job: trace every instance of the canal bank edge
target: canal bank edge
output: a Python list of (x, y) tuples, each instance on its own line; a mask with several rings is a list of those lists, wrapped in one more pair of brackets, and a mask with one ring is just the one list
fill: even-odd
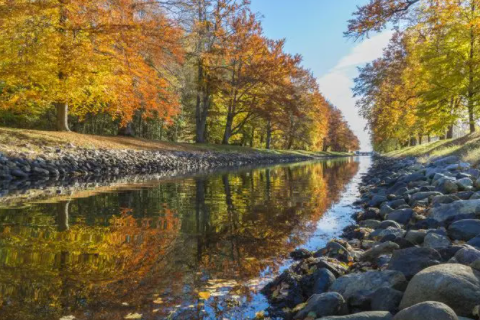
[[(479, 316), (480, 299), (480, 171), (452, 155), (424, 164), (419, 163), (415, 158), (393, 159), (376, 157), (368, 174), (363, 177), (360, 189), (361, 197), (355, 204), (362, 210), (354, 214), (356, 224), (345, 228), (341, 239), (332, 240), (325, 247), (313, 252), (301, 248), (291, 253), (294, 264), (262, 289), (270, 304), (267, 314), (272, 318), (309, 320), (314, 319), (380, 319), (409, 320), (473, 319)], [(264, 318), (263, 313), (256, 318)]]

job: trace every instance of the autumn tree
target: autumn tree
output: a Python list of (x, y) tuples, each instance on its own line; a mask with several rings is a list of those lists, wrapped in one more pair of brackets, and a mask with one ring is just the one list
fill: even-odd
[(68, 131), (68, 119), (69, 107), (73, 113), (82, 116), (88, 113), (106, 112), (126, 123), (131, 119), (135, 110), (144, 109), (146, 118), (154, 114), (167, 119), (177, 112), (177, 98), (165, 73), (164, 63), (180, 60), (181, 54), (179, 42), (181, 33), (156, 4), (149, 1), (109, 1), (50, 0), (46, 1), (0, 1), (0, 78), (3, 84), (1, 90), (1, 107), (19, 112), (34, 110), (39, 111), (54, 105), (57, 111), (57, 126), (59, 130)]

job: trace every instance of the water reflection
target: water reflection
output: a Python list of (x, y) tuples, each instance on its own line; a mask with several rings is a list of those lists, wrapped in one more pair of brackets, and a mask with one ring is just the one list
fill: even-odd
[(238, 310), (238, 319), (252, 314), (263, 305), (256, 293), (259, 280), (268, 275), (276, 273), (289, 252), (309, 239), (323, 213), (338, 200), (342, 190), (358, 170), (358, 163), (352, 159), (339, 159), (328, 161), (187, 178), (178, 181), (160, 182), (154, 187), (144, 188), (137, 186), (131, 190), (114, 191), (85, 198), (68, 200), (57, 203), (42, 203), (18, 209), (0, 209), (0, 319), (66, 319), (71, 315), (78, 319), (163, 319), (169, 317), (174, 319), (235, 318), (231, 310)]

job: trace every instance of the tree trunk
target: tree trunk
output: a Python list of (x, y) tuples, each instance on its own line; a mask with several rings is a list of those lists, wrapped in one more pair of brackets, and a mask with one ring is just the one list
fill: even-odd
[(271, 147), (271, 141), (272, 131), (271, 120), (268, 120), (267, 124), (266, 139), (266, 149), (270, 149)]
[(452, 139), (453, 137), (453, 125), (450, 125), (448, 128), (447, 134), (446, 135), (446, 139)]
[(430, 134), (428, 134), (427, 139), (428, 139), (428, 143), (432, 142), (431, 141), (431, 138)]
[(68, 104), (66, 103), (56, 103), (55, 105), (57, 113), (57, 130), (60, 131), (70, 131), (68, 124)]
[(229, 113), (227, 116), (227, 120), (226, 123), (223, 137), (222, 144), (227, 145), (229, 144), (229, 141), (231, 137), (232, 131), (233, 119), (233, 115)]
[(118, 135), (125, 136), (133, 137), (134, 135), (134, 129), (133, 122), (128, 122), (125, 127), (120, 127), (118, 131)]
[[(476, 38), (473, 24), (470, 28), (470, 37), (469, 60), (469, 77), (468, 94), (467, 92), (468, 100), (468, 109), (469, 119), (470, 133), (474, 133), (476, 129), (475, 130), (474, 107), (474, 94), (475, 96), (474, 87), (474, 75), (475, 69), (473, 63), (475, 56), (475, 44)], [(472, 16), (474, 16), (476, 8), (475, 3), (476, 2), (472, 2), (471, 7)]]
[(255, 127), (253, 125), (252, 127), (251, 136), (250, 143), (250, 147), (253, 148), (254, 146), (255, 131)]
[(423, 138), (422, 134), (419, 134), (418, 137), (418, 144), (421, 145), (422, 145)]

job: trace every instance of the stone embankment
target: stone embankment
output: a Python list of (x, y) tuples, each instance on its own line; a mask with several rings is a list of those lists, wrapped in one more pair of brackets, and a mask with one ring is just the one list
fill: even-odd
[(55, 195), (69, 194), (82, 189), (91, 189), (96, 186), (106, 186), (120, 181), (122, 183), (148, 181), (159, 178), (210, 172), (225, 169), (302, 161), (315, 159), (311, 156), (284, 154), (271, 154), (259, 152), (237, 153), (203, 152), (114, 150), (113, 149), (101, 150), (80, 148), (71, 145), (60, 148), (44, 147), (29, 154), (17, 152), (12, 152), (7, 155), (0, 152), (0, 204), (5, 204), (19, 200), (24, 201)]
[(427, 164), (420, 164), (414, 159), (393, 160), (377, 158), (369, 173), (365, 176), (360, 190), (362, 195), (356, 204), (363, 209), (354, 215), (356, 224), (344, 229), (343, 238), (330, 241), (325, 247), (313, 252), (302, 249), (292, 252), (291, 256), (296, 262), (262, 290), (270, 302), (269, 315), (273, 318), (308, 320), (318, 319), (327, 320), (340, 319), (401, 320), (437, 320), (478, 319), (480, 310), (480, 172), (452, 155)]

